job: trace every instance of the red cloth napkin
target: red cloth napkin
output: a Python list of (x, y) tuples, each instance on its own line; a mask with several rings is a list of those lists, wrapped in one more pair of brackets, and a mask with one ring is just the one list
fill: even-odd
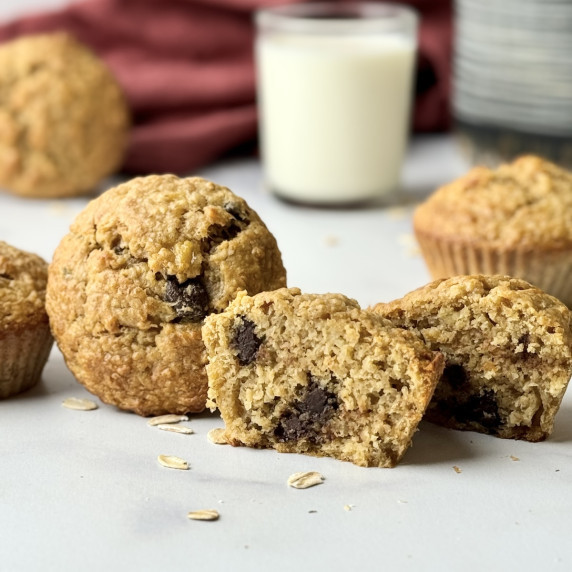
[[(281, 4), (299, 2), (304, 0), (85, 0), (58, 11), (25, 17), (0, 26), (0, 42), (25, 34), (64, 29), (89, 46), (107, 62), (125, 91), (134, 116), (134, 126), (123, 170), (134, 173), (167, 172), (186, 173), (217, 158), (241, 144), (255, 139), (257, 122), (254, 68), (252, 48), (254, 35), (253, 12), (258, 8)], [(451, 0), (408, 0), (421, 14), (419, 58), (414, 128), (420, 131), (444, 130), (449, 126), (449, 97), (451, 34)]]

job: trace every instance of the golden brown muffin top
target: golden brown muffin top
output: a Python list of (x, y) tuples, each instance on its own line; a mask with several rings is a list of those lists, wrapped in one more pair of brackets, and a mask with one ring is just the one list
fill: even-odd
[(541, 337), (550, 334), (550, 340), (560, 346), (568, 357), (572, 351), (572, 315), (567, 307), (556, 298), (535, 287), (524, 280), (503, 275), (467, 275), (440, 279), (434, 281), (407, 294), (403, 298), (387, 303), (380, 303), (370, 309), (395, 323), (415, 322), (419, 329), (430, 328), (450, 320), (450, 336), (454, 338), (456, 331), (465, 327), (463, 320), (470, 320), (475, 313), (486, 314), (485, 318), (495, 324), (497, 315), (503, 315), (518, 328), (525, 318), (533, 324)]
[(32, 325), (40, 321), (48, 321), (44, 308), (47, 277), (47, 263), (37, 255), (22, 251), (0, 240), (0, 331), (23, 326), (27, 324)]
[(539, 247), (556, 250), (570, 247), (572, 243), (572, 173), (534, 156), (524, 156), (509, 164), (502, 165), (495, 170), (480, 166), (472, 169), (464, 176), (440, 188), (418, 207), (414, 216), (414, 225), (416, 233), (427, 234), (444, 239), (456, 239), (487, 244), (502, 248), (532, 248)]
[(0, 46), (0, 185), (18, 195), (40, 197), (75, 195), (91, 191), (101, 178), (114, 172), (120, 165), (125, 151), (130, 120), (126, 101), (116, 80), (102, 60), (86, 47), (64, 32), (21, 37)]

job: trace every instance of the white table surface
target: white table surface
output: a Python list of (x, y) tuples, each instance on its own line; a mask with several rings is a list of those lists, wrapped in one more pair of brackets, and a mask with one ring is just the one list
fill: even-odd
[[(54, 348), (40, 385), (24, 394), (0, 402), (0, 571), (135, 570), (432, 570), (571, 570), (572, 562), (572, 400), (566, 396), (552, 437), (544, 443), (532, 444), (448, 430), (423, 422), (403, 462), (395, 469), (367, 469), (334, 460), (214, 445), (207, 441), (207, 431), (223, 424), (216, 414), (201, 414), (187, 423), (196, 433), (188, 436), (163, 432), (148, 426), (143, 418), (103, 405), (93, 412), (70, 411), (60, 405), (67, 396), (90, 397), (65, 367), (61, 354)], [(289, 283), (309, 292), (343, 292), (365, 305), (398, 297), (430, 280), (411, 239), (412, 204), (440, 184), (462, 173), (467, 168), (449, 137), (427, 137), (414, 140), (404, 171), (404, 189), (393, 205), (351, 210), (325, 210), (287, 205), (263, 191), (259, 164), (255, 159), (233, 161), (203, 169), (200, 174), (230, 187), (250, 203), (277, 237), (289, 275)], [(59, 200), (25, 200), (0, 192), (0, 238), (48, 258), (87, 199)], [(318, 470), (327, 478), (322, 485), (305, 490), (290, 489), (285, 482), (294, 471)], [(158, 465), (158, 454), (177, 455), (189, 461), (190, 471), (174, 471)], [(187, 511), (214, 507), (222, 515), (217, 522), (188, 521)]]

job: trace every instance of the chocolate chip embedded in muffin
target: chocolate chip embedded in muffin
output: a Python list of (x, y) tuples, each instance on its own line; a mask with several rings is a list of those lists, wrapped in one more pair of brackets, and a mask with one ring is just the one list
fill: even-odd
[(468, 379), (467, 373), (462, 365), (453, 363), (448, 363), (445, 367), (442, 377), (443, 381), (452, 387), (458, 389), (467, 383)]
[(241, 205), (234, 202), (230, 202), (224, 205), (224, 209), (236, 219), (241, 222), (248, 223), (248, 211)]
[(459, 395), (451, 396), (444, 400), (438, 402), (438, 415), (454, 420), (457, 424), (465, 426), (478, 427), (482, 428), (482, 432), (489, 433), (495, 435), (498, 430), (507, 421), (502, 419), (494, 391), (490, 389), (485, 389), (480, 394), (474, 393), (464, 394), (459, 391)]
[(240, 316), (240, 321), (235, 330), (232, 342), (232, 346), (237, 350), (237, 357), (241, 365), (247, 365), (253, 362), (255, 359), (263, 339), (259, 337), (255, 334), (256, 326), (254, 323), (243, 316)]
[(404, 455), (443, 369), (443, 355), (431, 351), (414, 335), (369, 312), (361, 310), (356, 302), (338, 294), (317, 295), (302, 294), (296, 289), (281, 289), (249, 296), (241, 292), (223, 313), (209, 315), (205, 320), (202, 332), (208, 355), (209, 398), (211, 409), (217, 406), (226, 425), (225, 437), (231, 444), (273, 448), (281, 452), (295, 452), (318, 456), (328, 456), (366, 466), (391, 467)]
[[(55, 252), (49, 275), (47, 305), (54, 334), (68, 365), (80, 383), (107, 403), (145, 415), (194, 412), (204, 410), (207, 390), (206, 356), (201, 334), (202, 320), (210, 313), (223, 311), (240, 290), (255, 293), (285, 286), (285, 272), (275, 239), (261, 220), (245, 201), (226, 188), (200, 178), (181, 179), (171, 175), (137, 178), (108, 191), (90, 203), (77, 218)], [(226, 209), (230, 203), (243, 220), (239, 220)]]
[(309, 383), (306, 388), (304, 397), (291, 405), (291, 409), (285, 412), (280, 419), (274, 433), (279, 442), (296, 441), (305, 437), (316, 444), (325, 439), (323, 430), (328, 421), (332, 418), (339, 406), (339, 402), (337, 396), (323, 387), (309, 374)]
[(172, 305), (177, 315), (177, 319), (192, 322), (201, 322), (204, 317), (208, 314), (209, 308), (209, 298), (206, 290), (199, 278), (194, 278), (187, 280), (181, 284), (178, 283), (175, 277), (169, 277), (165, 290), (165, 300)]

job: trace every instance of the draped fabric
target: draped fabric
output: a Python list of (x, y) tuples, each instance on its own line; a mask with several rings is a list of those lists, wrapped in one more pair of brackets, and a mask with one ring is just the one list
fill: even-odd
[[(65, 30), (90, 47), (107, 62), (124, 90), (133, 114), (133, 130), (123, 170), (134, 173), (165, 172), (187, 173), (256, 138), (257, 122), (253, 52), (254, 27), (253, 14), (256, 9), (279, 4), (296, 3), (302, 0), (85, 0), (56, 11), (28, 16), (0, 25), (0, 43), (25, 34)], [(416, 91), (413, 126), (416, 131), (438, 131), (448, 129), (451, 40), (451, 0), (409, 0), (421, 15)]]

